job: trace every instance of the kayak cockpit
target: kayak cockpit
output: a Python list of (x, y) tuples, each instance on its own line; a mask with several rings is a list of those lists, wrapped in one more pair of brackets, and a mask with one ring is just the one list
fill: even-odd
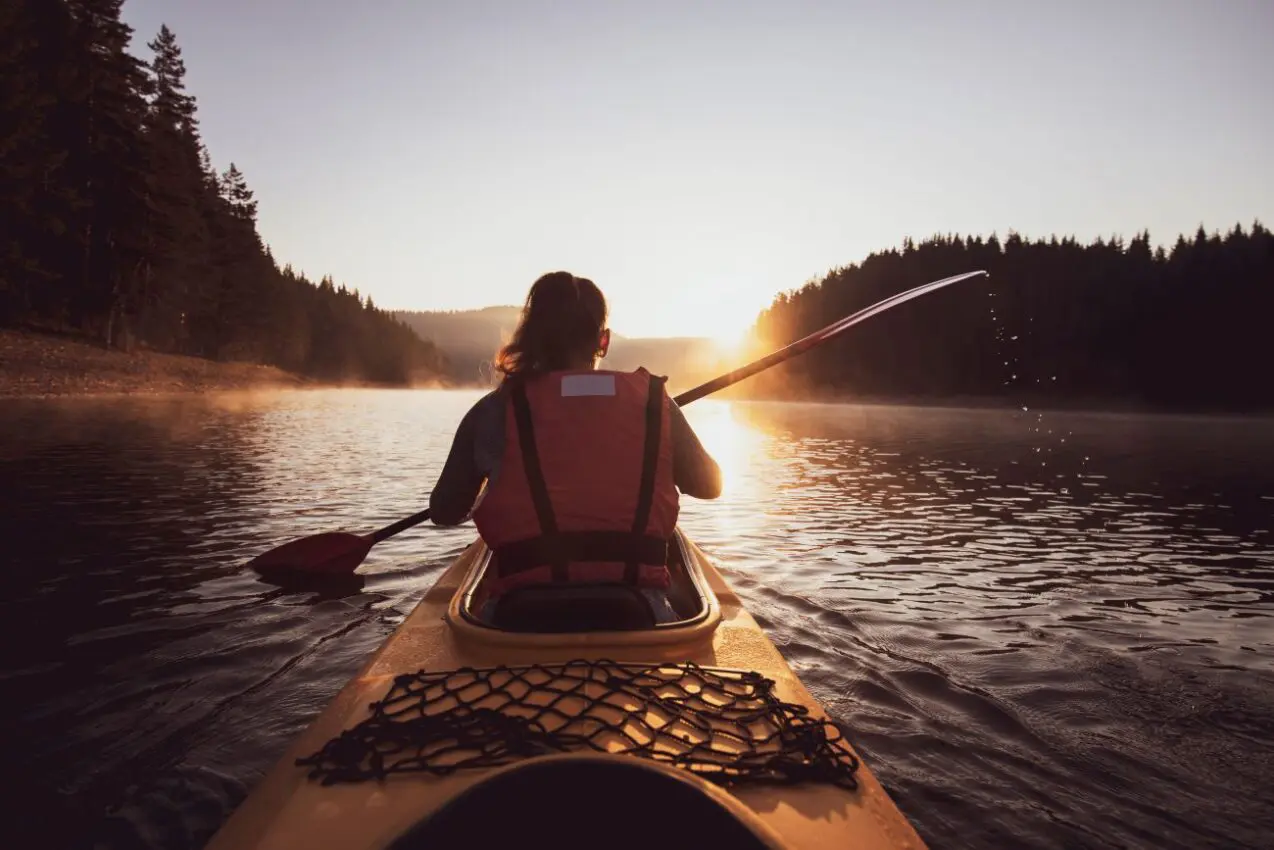
[(594, 635), (623, 632), (626, 642), (680, 642), (693, 638), (696, 632), (712, 632), (720, 618), (719, 604), (685, 536), (678, 530), (669, 549), (668, 566), (672, 581), (667, 596), (678, 619), (668, 622), (657, 622), (648, 599), (639, 589), (619, 584), (546, 585), (513, 589), (488, 606), (487, 578), (494, 574), (493, 553), (483, 546), (451, 603), (448, 620), (454, 630), (480, 640), (502, 642), (500, 635), (522, 641), (532, 635), (544, 635), (543, 640), (552, 641), (551, 635)]

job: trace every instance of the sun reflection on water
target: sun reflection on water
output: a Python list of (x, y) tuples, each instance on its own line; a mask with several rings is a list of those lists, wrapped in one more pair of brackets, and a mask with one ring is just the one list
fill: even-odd
[[(721, 467), (724, 489), (719, 499), (708, 501), (685, 498), (681, 500), (681, 527), (698, 543), (719, 559), (719, 565), (730, 572), (730, 564), (756, 554), (756, 539), (781, 540), (789, 520), (780, 493), (788, 476), (783, 474), (784, 436), (753, 420), (750, 403), (710, 399), (687, 411), (687, 417), (705, 448)], [(773, 544), (768, 542), (764, 548), (771, 549)]]
[(752, 474), (757, 457), (766, 451), (769, 440), (766, 434), (746, 421), (732, 401), (705, 401), (687, 413), (687, 418), (704, 447), (721, 468), (723, 480), (722, 498), (750, 495), (756, 483)]

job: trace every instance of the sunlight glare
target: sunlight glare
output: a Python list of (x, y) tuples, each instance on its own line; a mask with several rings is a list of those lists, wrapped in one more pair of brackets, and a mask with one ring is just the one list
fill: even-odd
[(759, 312), (769, 306), (773, 294), (759, 297), (754, 293), (739, 293), (736, 298), (722, 291), (722, 287), (706, 285), (688, 289), (681, 293), (679, 306), (671, 311), (666, 300), (650, 298), (648, 293), (618, 290), (606, 292), (611, 306), (611, 324), (616, 331), (626, 336), (643, 338), (664, 337), (691, 337), (711, 340), (723, 346), (734, 345), (748, 336)]
[(687, 417), (707, 452), (716, 460), (721, 469), (723, 481), (723, 497), (735, 496), (747, 489), (749, 482), (755, 485), (754, 477), (748, 474), (755, 465), (756, 458), (766, 450), (766, 433), (742, 420), (734, 409), (734, 403), (727, 401), (707, 401), (691, 410), (687, 409)]
[(713, 334), (711, 338), (719, 359), (733, 363), (740, 363), (749, 349), (751, 340), (751, 327), (742, 328), (727, 328)]

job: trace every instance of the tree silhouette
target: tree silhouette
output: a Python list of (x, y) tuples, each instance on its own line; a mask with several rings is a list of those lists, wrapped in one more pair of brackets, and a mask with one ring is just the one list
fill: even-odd
[[(0, 247), (0, 324), (82, 332), (106, 344), (264, 363), (323, 378), (400, 382), (437, 375), (447, 367), (443, 355), (392, 315), (327, 276), (315, 283), (290, 267), (280, 267), (257, 231), (257, 202), (242, 171), (233, 163), (219, 175), (200, 135), (197, 102), (185, 87), (186, 68), (175, 33), (164, 25), (149, 44), (149, 63), (129, 54), (132, 31), (119, 17), (123, 0), (4, 0), (0, 7)], [(1082, 404), (1138, 403), (1166, 407), (1243, 410), (1274, 407), (1267, 325), (1274, 312), (1274, 237), (1260, 222), (1210, 234), (1202, 225), (1164, 250), (1143, 229), (1127, 241), (1118, 233), (1083, 246), (1072, 236), (1030, 240), (1017, 233), (911, 239), (775, 298), (755, 323), (758, 336), (770, 344), (784, 343), (910, 286), (976, 267), (991, 271), (990, 282), (953, 287), (890, 311), (839, 340), (753, 379), (750, 387), (776, 396), (803, 393), (857, 397), (971, 398)]]
[(1192, 239), (1178, 238), (1171, 252), (1151, 248), (1150, 234), (1143, 230), (1126, 243), (1118, 235), (1083, 246), (1072, 237), (1027, 240), (1013, 232), (1004, 239), (944, 235), (875, 254), (779, 297), (759, 316), (755, 330), (766, 345), (784, 344), (878, 300), (924, 282), (971, 269), (987, 269), (989, 281), (950, 287), (885, 313), (834, 342), (759, 376), (753, 387), (773, 396), (805, 394), (867, 397), (974, 398), (1090, 405), (1133, 404), (1170, 408), (1253, 410), (1274, 408), (1274, 383), (1267, 374), (1274, 363), (1264, 336), (1274, 309), (1274, 235), (1257, 221), (1246, 233), (1238, 224), (1223, 238), (1199, 228)]
[(440, 352), (372, 303), (331, 284), (316, 285), (290, 268), (280, 269), (256, 229), (257, 203), (242, 171), (233, 163), (219, 176), (199, 132), (196, 99), (185, 90), (186, 68), (176, 36), (165, 24), (149, 44), (152, 59), (147, 64), (128, 53), (133, 31), (119, 18), (123, 0), (3, 0), (0, 13), (0, 204), (6, 226), (0, 238), (0, 324), (86, 333), (113, 347), (141, 346), (214, 358), (267, 363), (323, 378), (398, 383), (437, 376), (446, 365)]

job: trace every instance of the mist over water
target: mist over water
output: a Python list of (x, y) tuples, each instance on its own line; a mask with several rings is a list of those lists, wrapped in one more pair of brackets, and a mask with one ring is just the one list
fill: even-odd
[[(1259, 847), (1274, 828), (1274, 654), (1274, 423), (1269, 420), (704, 401), (686, 411), (727, 475), (726, 493), (715, 503), (683, 502), (682, 525), (718, 564), (812, 691), (844, 722), (861, 754), (934, 847)], [(13, 806), (49, 832), (45, 847), (199, 848), (285, 748), (404, 617), (446, 564), (472, 540), (473, 529), (417, 528), (374, 548), (359, 584), (323, 596), (265, 583), (241, 566), (264, 548), (317, 530), (372, 530), (421, 508), (473, 392), (340, 391), (233, 397), (8, 402), (0, 412), (0, 520), (7, 541), (0, 698)]]

